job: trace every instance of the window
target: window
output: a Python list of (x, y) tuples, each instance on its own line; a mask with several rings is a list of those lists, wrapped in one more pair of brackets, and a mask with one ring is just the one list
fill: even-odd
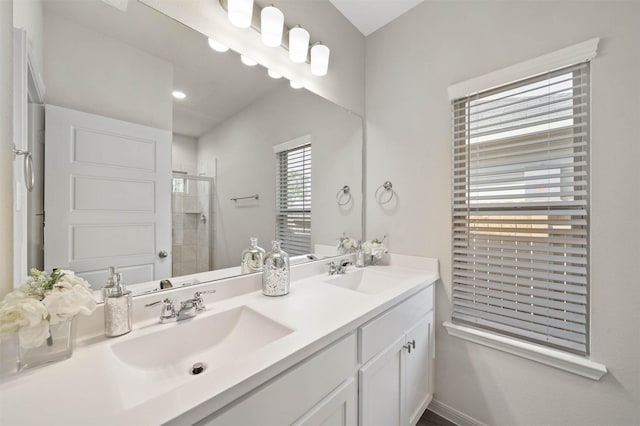
[(582, 355), (588, 354), (589, 342), (588, 318), (589, 200), (589, 63), (585, 62), (494, 89), (453, 100), (453, 307), (452, 322), (470, 326)]
[[(310, 142), (303, 145), (279, 151), (276, 147), (277, 155), (276, 216), (276, 239), (280, 241), (282, 249), (291, 255), (307, 254), (311, 252), (311, 156), (312, 152)], [(280, 146), (286, 146), (291, 144), (286, 143)], [(303, 139), (309, 141), (308, 137)]]

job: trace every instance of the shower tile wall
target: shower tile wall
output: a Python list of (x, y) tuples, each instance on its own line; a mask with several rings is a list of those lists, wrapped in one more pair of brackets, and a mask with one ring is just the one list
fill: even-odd
[(174, 177), (174, 181), (172, 197), (173, 261), (173, 276), (186, 275), (210, 270), (210, 257), (211, 223), (210, 213), (211, 181), (205, 181), (193, 180), (186, 177)]

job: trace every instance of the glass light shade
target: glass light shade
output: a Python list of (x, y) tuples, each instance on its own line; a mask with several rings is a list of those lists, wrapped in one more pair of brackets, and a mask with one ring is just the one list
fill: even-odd
[(302, 63), (306, 62), (310, 37), (310, 36), (308, 31), (300, 27), (293, 27), (289, 32), (289, 56), (291, 61), (295, 63)]
[(311, 48), (311, 62), (310, 66), (312, 74), (318, 76), (323, 76), (327, 74), (330, 53), (330, 49), (326, 46), (321, 44), (317, 44)]
[(271, 78), (275, 79), (279, 79), (282, 78), (282, 75), (276, 72), (271, 70), (272, 69), (268, 69), (268, 74)]
[(228, 7), (227, 12), (229, 21), (234, 25), (240, 28), (246, 28), (250, 27), (252, 20), (253, 4), (253, 0), (228, 0)]
[(250, 66), (254, 66), (258, 64), (258, 62), (244, 55), (240, 55), (241, 60), (245, 65)]
[(208, 38), (208, 43), (211, 49), (212, 49), (218, 52), (225, 52), (229, 50), (229, 47), (226, 46), (212, 38)]
[(302, 84), (296, 81), (292, 80), (290, 82), (290, 87), (294, 89), (300, 89), (304, 86)]
[(281, 45), (284, 25), (284, 15), (280, 10), (273, 6), (267, 6), (261, 10), (261, 37), (264, 44), (271, 47), (276, 47)]

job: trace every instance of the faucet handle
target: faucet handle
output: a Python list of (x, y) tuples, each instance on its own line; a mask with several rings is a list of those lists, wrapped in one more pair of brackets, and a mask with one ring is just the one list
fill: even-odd
[(176, 314), (174, 306), (172, 300), (166, 297), (165, 299), (150, 303), (145, 305), (146, 308), (152, 308), (161, 304), (162, 304), (162, 308), (160, 318), (160, 322), (164, 323), (175, 318)]
[(193, 299), (195, 303), (196, 309), (197, 312), (201, 312), (205, 310), (206, 308), (204, 301), (202, 297), (203, 294), (211, 294), (216, 293), (216, 292), (215, 288), (210, 290), (197, 291), (194, 293), (194, 297)]
[(334, 261), (332, 261), (326, 264), (329, 268), (328, 271), (329, 275), (335, 275), (338, 269), (338, 267)]

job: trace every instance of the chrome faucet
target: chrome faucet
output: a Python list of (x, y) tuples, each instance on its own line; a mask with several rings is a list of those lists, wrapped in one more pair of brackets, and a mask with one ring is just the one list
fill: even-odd
[(352, 264), (353, 263), (348, 260), (344, 259), (337, 263), (333, 262), (333, 261), (327, 264), (329, 266), (328, 273), (329, 275), (344, 274), (347, 272), (347, 266)]
[(196, 291), (193, 298), (180, 302), (180, 306), (176, 313), (173, 301), (168, 298), (145, 305), (148, 309), (162, 304), (162, 308), (160, 318), (160, 323), (165, 323), (174, 321), (180, 321), (186, 319), (195, 317), (198, 314), (206, 310), (206, 308), (202, 295), (206, 293), (215, 293), (217, 290), (207, 290), (203, 291)]

